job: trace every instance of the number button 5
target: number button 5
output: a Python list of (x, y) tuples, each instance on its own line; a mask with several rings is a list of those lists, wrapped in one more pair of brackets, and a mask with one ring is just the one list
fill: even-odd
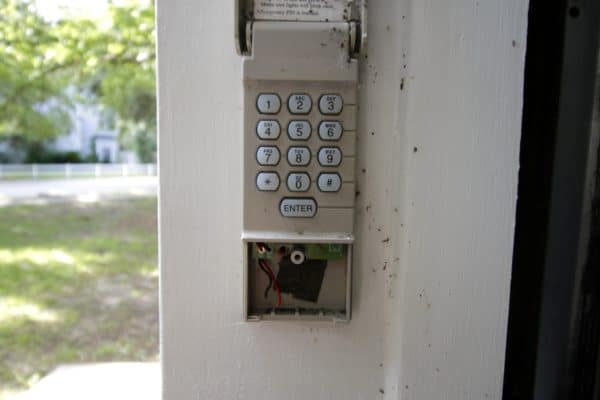
[(288, 128), (288, 135), (291, 140), (308, 140), (311, 134), (312, 127), (308, 121), (290, 121)]
[(312, 105), (312, 100), (308, 94), (291, 94), (288, 100), (288, 108), (291, 114), (307, 114), (311, 111)]

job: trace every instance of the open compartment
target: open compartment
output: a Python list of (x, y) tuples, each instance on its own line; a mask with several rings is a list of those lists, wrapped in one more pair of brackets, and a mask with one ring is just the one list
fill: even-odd
[(345, 321), (350, 320), (351, 263), (352, 245), (348, 243), (307, 243), (264, 241), (246, 241), (245, 245), (246, 306), (246, 320), (284, 320), (297, 319)]

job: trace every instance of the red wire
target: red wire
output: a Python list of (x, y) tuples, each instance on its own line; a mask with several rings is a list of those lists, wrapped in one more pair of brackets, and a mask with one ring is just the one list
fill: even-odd
[(260, 265), (262, 265), (269, 273), (270, 274), (273, 281), (273, 285), (275, 290), (276, 290), (277, 296), (277, 307), (280, 307), (282, 302), (281, 295), (281, 291), (279, 287), (278, 282), (274, 274), (267, 261), (263, 260), (259, 260)]

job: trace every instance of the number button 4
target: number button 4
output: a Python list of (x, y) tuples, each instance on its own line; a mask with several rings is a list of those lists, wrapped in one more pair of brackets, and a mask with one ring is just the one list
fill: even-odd
[(312, 100), (308, 94), (291, 94), (288, 100), (288, 108), (291, 114), (307, 114), (311, 111), (312, 105)]
[(279, 123), (275, 120), (262, 120), (257, 123), (256, 132), (258, 137), (263, 140), (276, 140), (280, 135), (280, 127)]

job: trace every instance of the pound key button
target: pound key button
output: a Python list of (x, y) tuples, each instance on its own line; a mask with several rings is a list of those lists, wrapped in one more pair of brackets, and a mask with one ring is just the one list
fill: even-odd
[(308, 218), (315, 217), (317, 210), (317, 204), (314, 199), (310, 198), (283, 198), (280, 203), (280, 210), (281, 214), (285, 217)]

